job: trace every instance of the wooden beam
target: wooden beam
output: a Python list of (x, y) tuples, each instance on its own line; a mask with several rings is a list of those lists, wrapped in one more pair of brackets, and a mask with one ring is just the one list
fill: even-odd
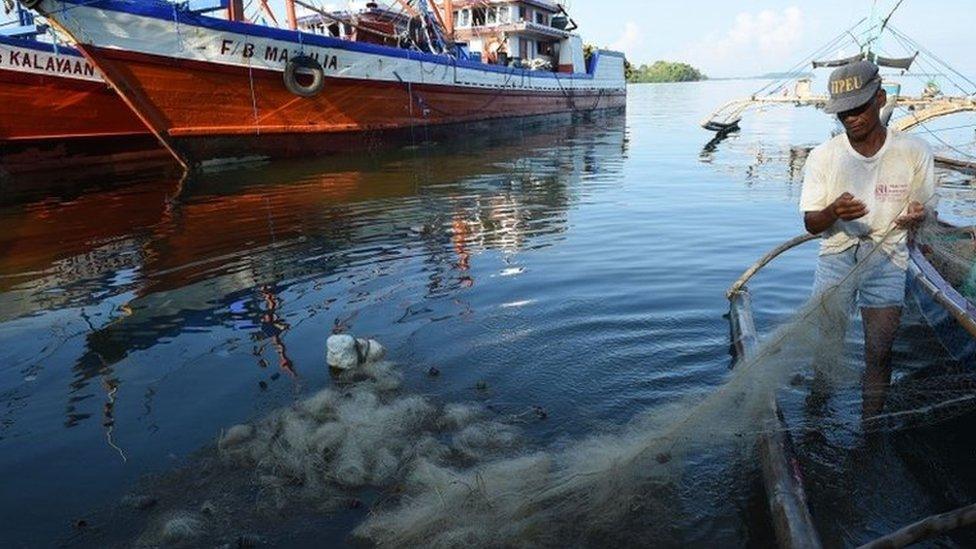
[(861, 549), (890, 549), (899, 548), (918, 543), (976, 523), (976, 504), (974, 504), (945, 513), (929, 517), (862, 546)]
[(453, 0), (444, 0), (444, 9), (445, 29), (450, 41), (454, 43), (455, 37), (454, 38), (455, 31), (455, 24), (453, 12)]
[(411, 16), (415, 18), (418, 14), (417, 10), (406, 0), (394, 0)]
[[(429, 5), (437, 21), (441, 28), (446, 30), (446, 26), (445, 21), (442, 15), (441, 10), (435, 2), (431, 1), (428, 5)], [(425, 1), (427, 0), (420, 0)]]
[(244, 12), (243, 0), (229, 0), (228, 4), (227, 13), (228, 19), (232, 21), (245, 21), (246, 19)]
[(262, 9), (270, 18), (277, 27), (279, 24), (275, 15), (273, 11), (270, 7), (267, 2), (269, 0), (260, 0), (260, 4)]
[[(802, 476), (786, 423), (776, 400), (776, 395), (772, 394), (762, 422), (762, 428), (758, 438), (758, 449), (764, 486), (778, 546), (785, 549), (820, 549), (822, 546), (807, 505)], [(752, 312), (750, 293), (744, 284), (764, 265), (784, 251), (807, 240), (807, 235), (802, 235), (773, 250), (742, 276), (728, 293), (733, 344), (739, 361), (749, 358), (756, 353), (759, 343)]]
[(286, 14), (289, 27), (292, 30), (297, 30), (298, 26), (297, 21), (295, 4), (294, 0), (285, 0)]

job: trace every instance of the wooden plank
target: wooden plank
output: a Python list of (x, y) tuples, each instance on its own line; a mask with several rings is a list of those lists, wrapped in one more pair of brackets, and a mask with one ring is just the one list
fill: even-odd
[[(774, 396), (770, 400), (768, 414), (763, 421), (763, 428), (758, 441), (758, 446), (764, 486), (778, 546), (787, 549), (818, 549), (822, 546), (807, 505), (802, 476), (785, 421)], [(740, 286), (730, 296), (730, 315), (733, 341), (740, 359), (747, 358), (754, 352), (758, 344), (758, 338), (752, 314), (751, 299), (747, 288)]]
[(807, 505), (801, 472), (785, 422), (774, 397), (769, 404), (773, 416), (764, 423), (764, 427), (759, 438), (759, 451), (765, 489), (778, 545), (783, 548), (804, 549), (817, 549), (822, 547)]

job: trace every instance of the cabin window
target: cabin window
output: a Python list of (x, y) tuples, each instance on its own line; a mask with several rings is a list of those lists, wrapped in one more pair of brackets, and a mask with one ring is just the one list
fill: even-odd
[(544, 12), (537, 11), (535, 15), (535, 23), (543, 25), (547, 25), (547, 14), (543, 13)]
[(485, 25), (486, 17), (486, 8), (476, 8), (472, 10), (472, 26), (477, 27)]
[(461, 27), (469, 27), (471, 24), (471, 11), (466, 9), (455, 14), (456, 26)]
[(521, 5), (519, 6), (518, 7), (518, 21), (522, 22), (526, 20), (526, 7)]
[(495, 25), (498, 21), (498, 16), (497, 18), (498, 13), (496, 7), (491, 7), (487, 9), (486, 20), (487, 25)]
[(507, 24), (511, 22), (511, 9), (507, 6), (503, 7), (498, 7), (498, 22), (501, 24)]

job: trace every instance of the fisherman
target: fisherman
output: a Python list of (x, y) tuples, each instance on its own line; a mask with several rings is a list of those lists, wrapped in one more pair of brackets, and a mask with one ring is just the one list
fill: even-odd
[[(891, 350), (900, 321), (906, 286), (908, 234), (929, 216), (934, 216), (934, 156), (925, 140), (889, 129), (881, 119), (881, 111), (888, 100), (876, 65), (866, 59), (837, 68), (831, 75), (828, 82), (830, 96), (824, 111), (837, 116), (846, 131), (813, 149), (806, 163), (800, 205), (807, 232), (823, 236), (813, 292), (818, 296), (835, 287), (844, 293), (839, 302), (850, 308), (842, 312), (844, 328), (856, 302), (862, 313), (865, 341), (865, 371), (862, 378), (862, 417), (867, 418), (882, 412), (891, 376)], [(839, 332), (835, 341), (821, 341), (822, 347), (841, 349), (845, 330), (838, 326), (824, 326)]]

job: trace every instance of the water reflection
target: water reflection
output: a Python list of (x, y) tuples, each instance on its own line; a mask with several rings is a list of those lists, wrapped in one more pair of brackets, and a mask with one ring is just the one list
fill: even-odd
[[(126, 382), (118, 370), (132, 355), (180, 340), (183, 335), (213, 334), (203, 353), (248, 349), (258, 367), (295, 377), (303, 374), (291, 357), (289, 330), (341, 300), (335, 288), (355, 288), (349, 303), (385, 299), (366, 288), (380, 276), (414, 278), (403, 270), (416, 264), (424, 292), (414, 303), (398, 304), (400, 322), (431, 321), (469, 314), (472, 307), (460, 294), (478, 284), (471, 258), (490, 250), (506, 256), (551, 245), (566, 233), (568, 212), (584, 191), (581, 180), (589, 175), (616, 168), (627, 148), (622, 118), (617, 117), (574, 126), (522, 131), (445, 146), (405, 150), (379, 158), (369, 156), (263, 168), (138, 183), (58, 200), (18, 200), (0, 209), (0, 232), (5, 253), (0, 256), (0, 322), (32, 332), (27, 342), (7, 331), (0, 335), (14, 372), (36, 361), (40, 346), (60, 348), (79, 338), (83, 341), (72, 365), (63, 424), (73, 428), (97, 415), (91, 400), (102, 400), (100, 420), (110, 434), (120, 412), (113, 404)], [(297, 290), (290, 300), (309, 301), (307, 309), (289, 317), (281, 310), (290, 291)], [(448, 312), (431, 304), (444, 297), (457, 305)], [(176, 350), (167, 352), (168, 361), (193, 359)], [(0, 437), (18, 421), (15, 413), (0, 431)], [(333, 331), (343, 331), (347, 320), (336, 319)], [(222, 327), (237, 335), (221, 340)], [(146, 393), (147, 415), (155, 394)], [(56, 330), (41, 325), (63, 322)], [(38, 424), (25, 429), (51, 429)]]

